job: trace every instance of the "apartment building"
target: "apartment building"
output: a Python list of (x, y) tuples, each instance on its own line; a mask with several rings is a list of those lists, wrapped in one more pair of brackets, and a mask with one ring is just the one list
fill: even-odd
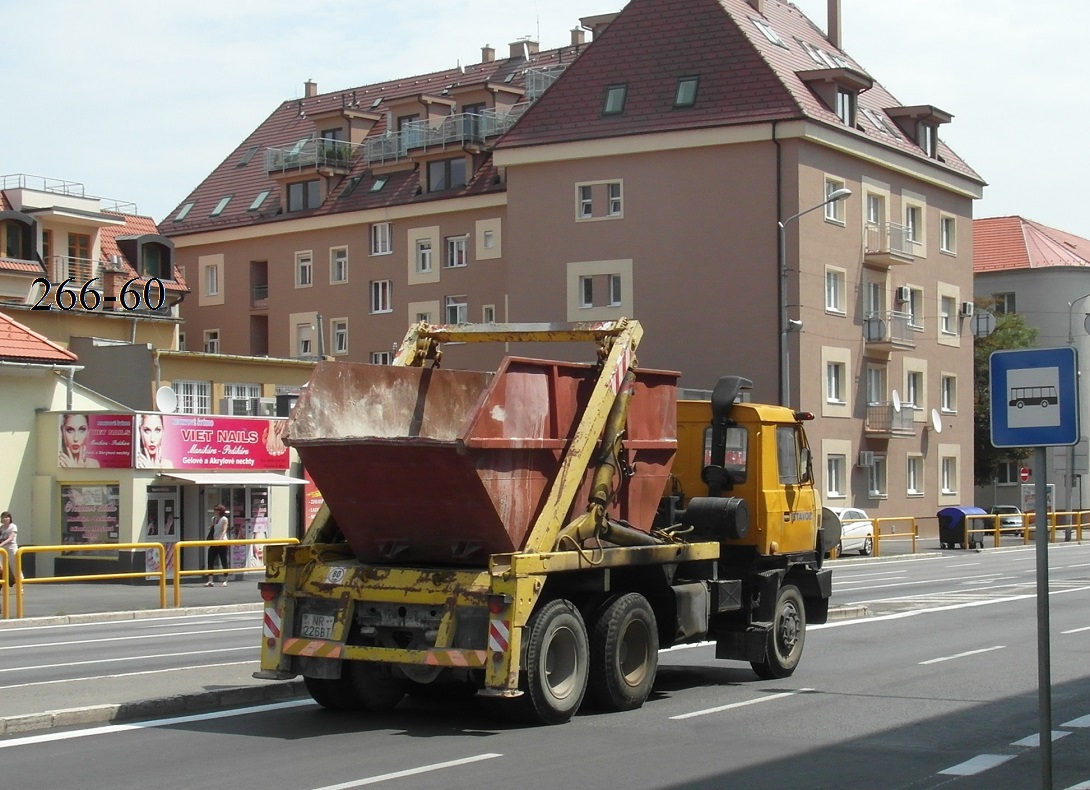
[[(973, 222), (974, 250), (974, 285), (976, 301), (998, 314), (1021, 313), (1027, 325), (1038, 329), (1037, 345), (1042, 348), (1074, 347), (1082, 371), (1090, 358), (1090, 240), (1019, 216), (980, 218)], [(1054, 488), (1053, 508), (1061, 511), (1082, 510), (1088, 501), (1083, 481), (1090, 472), (1090, 452), (1086, 435), (1090, 417), (1090, 404), (1084, 390), (1080, 395), (1080, 421), (1082, 435), (1076, 446), (1047, 448), (1045, 470), (1037, 469), (1033, 455), (1023, 460), (1010, 459), (1001, 464), (994, 485), (978, 487), (976, 500), (982, 507), (998, 504), (1024, 506), (1019, 469), (1029, 468), (1033, 482), (1043, 473)]]
[[(742, 374), (754, 380), (753, 399), (778, 400), (818, 415), (809, 428), (827, 503), (865, 507), (873, 515), (933, 517), (937, 508), (972, 500), (972, 347), (966, 319), (972, 307), (972, 205), (984, 181), (942, 138), (952, 114), (929, 104), (900, 102), (842, 48), (839, 1), (830, 0), (825, 33), (791, 4), (774, 0), (631, 0), (620, 13), (584, 18), (566, 47), (541, 51), (535, 42), (514, 42), (505, 60), (485, 48), (480, 64), (322, 94), (310, 83), (303, 98), (282, 103), (162, 223), (198, 293), (183, 306), (189, 348), (215, 340), (226, 353), (334, 357), (384, 364), (410, 321), (456, 322), (589, 320), (633, 316), (648, 329), (639, 355), (642, 366), (679, 369), (686, 388), (710, 389), (721, 374)], [(449, 348), (443, 364), (492, 367), (476, 347)]]

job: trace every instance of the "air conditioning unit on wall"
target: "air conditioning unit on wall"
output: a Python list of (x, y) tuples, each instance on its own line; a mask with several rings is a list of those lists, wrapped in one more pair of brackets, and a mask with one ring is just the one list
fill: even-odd
[(256, 416), (269, 417), (273, 417), (277, 416), (276, 397), (263, 397), (261, 398), (255, 398), (250, 400), (250, 414)]
[(861, 450), (859, 453), (857, 466), (869, 468), (874, 466), (875, 459), (875, 455), (874, 451)]
[(902, 303), (910, 301), (911, 297), (911, 289), (907, 286), (900, 286), (895, 289), (895, 300)]
[(250, 414), (250, 400), (245, 398), (222, 398), (220, 401), (220, 408), (219, 413), (223, 415), (240, 416), (245, 416)]
[(975, 306), (973, 302), (969, 301), (961, 302), (961, 315), (965, 317), (972, 317), (974, 314)]

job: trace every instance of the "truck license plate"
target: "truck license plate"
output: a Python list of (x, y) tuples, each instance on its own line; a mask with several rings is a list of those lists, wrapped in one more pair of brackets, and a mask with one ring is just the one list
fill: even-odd
[(334, 615), (323, 615), (309, 614), (303, 613), (301, 621), (301, 631), (300, 635), (305, 638), (330, 639), (332, 635), (334, 619)]

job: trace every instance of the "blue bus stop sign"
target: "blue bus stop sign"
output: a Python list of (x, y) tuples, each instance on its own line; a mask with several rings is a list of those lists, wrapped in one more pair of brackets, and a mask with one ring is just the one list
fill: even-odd
[(1078, 444), (1079, 439), (1078, 372), (1077, 355), (1073, 347), (1000, 351), (991, 353), (989, 364), (991, 435), (992, 446), (999, 448), (1063, 446)]

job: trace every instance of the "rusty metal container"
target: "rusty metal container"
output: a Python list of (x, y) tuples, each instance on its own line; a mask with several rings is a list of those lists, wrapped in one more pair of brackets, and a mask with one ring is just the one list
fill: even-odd
[[(597, 377), (592, 365), (507, 357), (496, 373), (332, 362), (319, 363), (294, 408), (287, 429), (287, 442), (296, 448), (358, 559), (368, 562), (485, 565), (490, 554), (520, 550), (539, 513)], [(625, 446), (632, 477), (620, 482), (611, 514), (645, 531), (649, 530), (676, 451), (676, 372), (639, 371), (628, 417)], [(586, 507), (590, 483), (587, 475), (571, 509), (580, 514)]]

